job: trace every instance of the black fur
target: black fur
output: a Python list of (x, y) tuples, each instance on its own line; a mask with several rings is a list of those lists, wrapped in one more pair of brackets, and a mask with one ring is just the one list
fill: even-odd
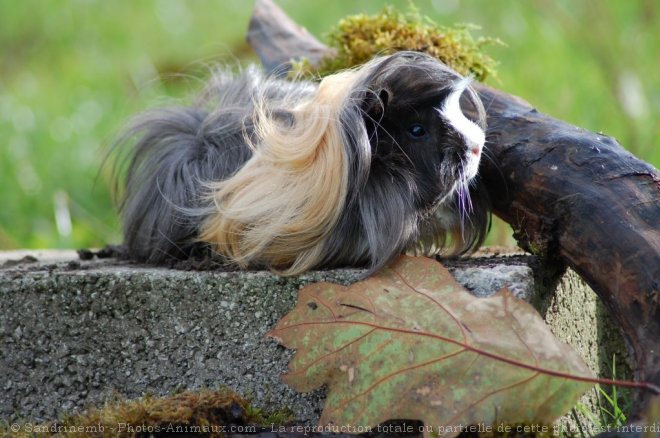
[[(460, 76), (431, 57), (419, 53), (402, 52), (368, 64), (339, 113), (349, 165), (348, 195), (339, 220), (329, 237), (322, 242), (323, 254), (315, 267), (366, 266), (375, 271), (397, 255), (409, 249), (429, 253), (442, 249), (448, 235), (458, 236), (455, 253), (464, 252), (482, 244), (489, 222), (488, 201), (476, 178), (471, 181), (461, 179), (467, 148), (461, 136), (437, 116), (437, 110)], [(264, 77), (255, 69), (249, 69), (236, 76), (217, 72), (200, 98), (191, 106), (152, 111), (138, 117), (121, 142), (137, 137), (128, 168), (121, 208), (125, 242), (132, 257), (154, 264), (184, 258), (209, 244), (197, 240), (201, 224), (209, 215), (221, 214), (208, 200), (205, 183), (228, 179), (252, 157), (255, 132), (254, 107), (256, 101), (273, 109), (274, 116), (294, 124), (296, 119), (288, 110), (298, 102), (314, 95), (317, 85), (306, 81), (292, 82)], [(485, 130), (484, 110), (476, 94), (470, 88), (464, 95), (465, 104), (474, 106), (481, 116), (476, 122)], [(409, 137), (408, 129), (415, 123), (423, 124), (429, 132), (424, 141)]]
[(268, 99), (274, 104), (285, 105), (289, 101), (315, 92), (312, 84), (302, 86), (278, 80), (266, 81), (257, 69), (248, 69), (237, 76), (218, 70), (196, 102), (190, 107), (151, 110), (135, 118), (117, 144), (127, 143), (137, 136), (137, 142), (132, 150), (120, 206), (122, 216), (124, 240), (129, 256), (139, 261), (158, 264), (174, 259), (184, 259), (194, 252), (203, 252), (208, 245), (197, 240), (200, 224), (212, 210), (203, 199), (206, 193), (204, 182), (222, 180), (234, 174), (252, 155), (252, 150), (246, 145), (246, 139), (252, 136), (254, 127), (251, 119), (256, 99)]
[[(342, 115), (346, 132), (346, 143), (352, 146), (351, 150), (361, 150), (366, 137), (372, 152), (370, 164), (354, 171), (355, 178), (348, 192), (358, 194), (349, 200), (345, 214), (327, 244), (324, 266), (367, 265), (372, 271), (380, 268), (397, 255), (407, 250), (416, 249), (425, 254), (438, 250), (446, 244), (447, 230), (459, 226), (461, 235), (454, 254), (459, 254), (480, 246), (487, 232), (490, 222), (490, 202), (478, 179), (473, 180), (469, 188), (472, 207), (469, 212), (463, 212), (458, 204), (460, 192), (446, 200), (449, 190), (459, 179), (463, 155), (467, 153), (465, 144), (459, 135), (439, 119), (434, 109), (446, 98), (451, 90), (450, 86), (460, 77), (446, 67), (439, 68), (438, 61), (424, 54), (412, 52), (401, 52), (388, 58), (371, 71), (356, 88), (351, 101), (360, 103), (359, 108), (349, 104)], [(414, 141), (407, 136), (406, 129), (415, 122), (420, 122), (433, 131), (424, 142)], [(485, 112), (476, 93), (469, 89), (467, 104), (475, 106), (481, 118), (474, 121), (485, 131)], [(452, 218), (460, 222), (448, 224), (446, 218)], [(464, 222), (460, 216), (464, 213), (470, 213)], [(353, 123), (361, 117), (364, 123)], [(362, 163), (357, 158), (353, 163)]]

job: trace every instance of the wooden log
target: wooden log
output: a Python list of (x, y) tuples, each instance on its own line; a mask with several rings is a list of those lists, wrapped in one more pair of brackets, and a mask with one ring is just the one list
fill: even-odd
[[(634, 418), (641, 420), (651, 400), (659, 400), (660, 374), (660, 172), (627, 152), (613, 138), (587, 131), (541, 113), (521, 99), (481, 84), (476, 85), (488, 112), (487, 152), (480, 171), (493, 201), (494, 213), (512, 225), (515, 237), (522, 248), (541, 256), (549, 263), (565, 264), (576, 270), (600, 297), (619, 323), (637, 364), (636, 379), (650, 383), (649, 390), (638, 392)], [(292, 58), (307, 57), (313, 62), (330, 53), (328, 48), (298, 26), (270, 0), (257, 0), (247, 38), (268, 71), (288, 64)]]
[[(545, 258), (548, 263), (555, 261), (571, 266), (590, 285), (619, 323), (637, 364), (636, 379), (660, 386), (660, 173), (652, 166), (636, 158), (608, 136), (587, 131), (538, 112), (528, 104), (512, 96), (485, 86), (479, 86), (478, 91), (488, 110), (488, 148), (493, 161), (485, 160), (481, 173), (489, 189), (495, 213), (513, 227), (515, 237), (521, 247)], [(657, 391), (637, 392), (636, 418), (640, 420), (651, 399), (659, 399)]]
[(291, 66), (290, 62), (292, 59), (307, 58), (314, 64), (333, 51), (307, 32), (305, 28), (298, 25), (270, 0), (266, 1), (257, 0), (249, 25), (247, 38), (248, 42), (257, 53), (265, 70), (272, 74), (285, 74)]

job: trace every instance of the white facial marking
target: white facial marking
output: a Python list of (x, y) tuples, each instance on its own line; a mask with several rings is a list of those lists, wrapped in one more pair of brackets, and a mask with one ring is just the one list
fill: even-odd
[(460, 98), (462, 94), (471, 82), (471, 78), (467, 77), (457, 82), (453, 85), (453, 90), (446, 99), (442, 107), (438, 110), (442, 117), (446, 119), (453, 128), (463, 137), (470, 152), (474, 149), (478, 149), (479, 154), (485, 142), (485, 135), (483, 130), (476, 124), (472, 121), (466, 118), (460, 107)]
[(471, 77), (466, 77), (453, 84), (453, 90), (446, 99), (442, 107), (438, 111), (441, 116), (463, 137), (466, 145), (466, 151), (465, 176), (468, 180), (472, 178), (476, 175), (482, 150), (485, 142), (485, 133), (477, 124), (465, 117), (460, 106), (460, 98), (462, 94), (471, 82)]

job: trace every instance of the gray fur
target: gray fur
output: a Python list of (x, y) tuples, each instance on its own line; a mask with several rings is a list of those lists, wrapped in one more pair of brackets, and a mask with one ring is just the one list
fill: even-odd
[[(481, 245), (489, 224), (488, 201), (478, 182), (461, 180), (462, 161), (468, 152), (460, 138), (440, 122), (434, 128), (433, 148), (418, 148), (408, 145), (396, 121), (417, 112), (423, 116), (437, 107), (460, 76), (427, 55), (410, 52), (401, 52), (373, 63), (340, 111), (340, 121), (350, 168), (348, 194), (339, 222), (324, 246), (324, 257), (317, 267), (366, 266), (373, 270), (380, 268), (398, 254), (413, 249), (429, 254), (445, 245), (447, 236), (459, 228), (464, 240), (457, 245), (457, 254)], [(209, 214), (217, 214), (209, 203), (204, 183), (230, 178), (252, 155), (247, 139), (252, 138), (254, 101), (262, 102), (284, 117), (294, 117), (286, 110), (315, 91), (316, 85), (309, 82), (292, 82), (262, 77), (255, 69), (249, 69), (236, 76), (216, 71), (204, 92), (191, 106), (152, 111), (138, 117), (121, 141), (137, 137), (128, 170), (121, 207), (125, 242), (131, 256), (154, 264), (187, 257), (207, 244), (196, 241), (200, 225)], [(463, 95), (467, 104), (475, 106), (481, 116), (476, 122), (485, 129), (485, 112), (475, 92), (471, 89)]]
[(245, 141), (253, 135), (252, 116), (256, 99), (266, 99), (275, 106), (287, 105), (314, 91), (314, 86), (310, 84), (299, 86), (280, 80), (265, 80), (260, 72), (252, 68), (235, 75), (216, 70), (206, 88), (192, 106), (152, 110), (136, 117), (118, 143), (126, 143), (137, 136), (137, 142), (133, 148), (120, 207), (122, 213), (124, 241), (131, 257), (150, 263), (162, 263), (172, 259), (182, 259), (207, 246), (196, 239), (200, 224), (211, 211), (206, 200), (205, 183), (226, 179), (236, 172), (251, 156), (252, 152)]
[[(397, 128), (384, 126), (389, 111), (394, 111), (393, 120), (401, 117), (400, 111), (435, 112), (435, 106), (418, 108), (419, 103), (430, 97), (447, 95), (460, 76), (428, 55), (410, 52), (401, 52), (375, 65), (356, 88), (342, 115), (346, 146), (353, 163), (349, 192), (355, 194), (348, 202), (343, 216), (326, 246), (324, 266), (365, 265), (374, 271), (382, 267), (393, 258), (405, 251), (427, 254), (437, 253), (446, 246), (448, 235), (459, 234), (462, 239), (451, 254), (460, 254), (478, 247), (483, 242), (490, 223), (490, 204), (485, 191), (478, 180), (461, 182), (461, 157), (469, 153), (463, 141), (451, 130), (435, 142), (435, 147), (414, 166), (408, 159), (416, 150), (395, 139), (402, 137)], [(470, 87), (465, 95), (468, 104), (475, 107), (480, 118), (475, 121), (485, 132), (485, 111), (476, 93)], [(372, 150), (370, 162), (364, 163), (358, 153), (366, 147)], [(389, 97), (389, 102), (383, 103), (378, 95), (383, 89)], [(374, 132), (368, 134), (368, 121), (375, 123)], [(367, 123), (354, 123), (361, 118)]]

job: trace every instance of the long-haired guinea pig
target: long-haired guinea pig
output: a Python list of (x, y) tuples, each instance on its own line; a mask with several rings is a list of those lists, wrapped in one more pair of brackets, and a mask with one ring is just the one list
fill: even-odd
[[(289, 276), (315, 268), (359, 266), (375, 271), (403, 252), (459, 254), (473, 249), (482, 243), (490, 218), (485, 190), (477, 188), (476, 176), (485, 140), (485, 111), (470, 82), (434, 58), (417, 52), (401, 52), (372, 60), (359, 68), (328, 76), (319, 83), (269, 78), (250, 68), (237, 75), (217, 72), (192, 106), (152, 110), (136, 118), (121, 142), (133, 142), (121, 203), (125, 244), (132, 258), (153, 264), (185, 258), (207, 247), (222, 260), (242, 267), (267, 268)], [(461, 110), (460, 98), (480, 116), (474, 120), (468, 119)]]

